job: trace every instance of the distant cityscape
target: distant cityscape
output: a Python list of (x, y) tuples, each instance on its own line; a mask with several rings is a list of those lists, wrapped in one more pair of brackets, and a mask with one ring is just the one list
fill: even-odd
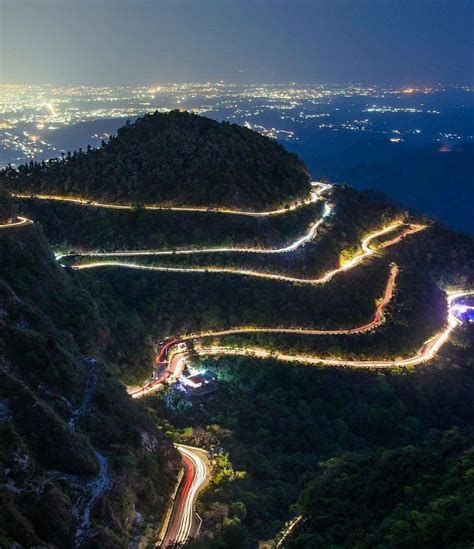
[[(88, 122), (110, 120), (121, 121), (112, 128), (118, 127), (124, 119), (133, 119), (143, 113), (158, 110), (185, 109), (214, 118), (244, 125), (267, 136), (288, 143), (297, 143), (308, 138), (308, 134), (314, 131), (377, 134), (394, 144), (410, 141), (414, 144), (423, 145), (428, 142), (438, 141), (445, 146), (474, 138), (471, 125), (474, 109), (474, 87), (364, 87), (357, 85), (338, 86), (328, 85), (238, 85), (218, 82), (203, 83), (166, 84), (149, 87), (99, 87), (85, 86), (65, 87), (18, 85), (5, 85), (1, 87), (0, 104), (0, 161), (2, 165), (58, 156), (76, 142), (69, 133), (63, 135), (65, 129)], [(108, 136), (99, 123), (97, 130), (87, 131), (77, 126), (80, 135), (79, 144), (97, 146)], [(452, 117), (452, 95), (456, 96), (456, 107), (465, 109), (467, 116)], [(444, 121), (444, 115), (450, 110), (449, 122)]]

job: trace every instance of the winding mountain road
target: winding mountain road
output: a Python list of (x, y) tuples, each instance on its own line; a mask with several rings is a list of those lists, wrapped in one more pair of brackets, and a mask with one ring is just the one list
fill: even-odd
[(310, 335), (348, 335), (362, 333), (372, 330), (381, 325), (385, 319), (384, 310), (392, 298), (395, 285), (396, 278), (399, 272), (398, 265), (393, 264), (391, 268), (383, 296), (376, 308), (373, 318), (367, 323), (352, 328), (330, 329), (294, 328), (272, 328), (248, 326), (232, 328), (223, 330), (211, 330), (193, 334), (184, 335), (178, 338), (183, 341), (198, 339), (206, 337), (215, 337), (239, 334), (252, 333), (280, 333)]
[[(312, 191), (307, 198), (283, 208), (268, 211), (256, 212), (221, 207), (183, 206), (149, 205), (140, 205), (144, 210), (157, 211), (161, 210), (183, 212), (206, 212), (255, 217), (263, 217), (281, 215), (297, 209), (301, 207), (315, 202), (316, 198)], [(41, 200), (71, 203), (79, 205), (108, 209), (123, 210), (131, 210), (137, 207), (132, 204), (122, 204), (106, 203), (93, 200), (88, 200), (83, 198), (64, 195), (37, 194), (35, 193), (13, 193), (12, 196), (22, 199), (30, 199), (32, 198)], [(320, 185), (326, 185), (321, 182)], [(312, 185), (316, 184), (313, 181)]]
[(214, 346), (194, 348), (197, 354), (206, 356), (213, 355), (223, 355), (246, 356), (261, 358), (270, 358), (287, 362), (293, 362), (305, 364), (332, 366), (344, 366), (362, 368), (371, 368), (375, 369), (413, 366), (428, 362), (434, 358), (448, 339), (454, 329), (463, 323), (454, 315), (454, 307), (457, 300), (474, 295), (474, 291), (464, 291), (448, 295), (448, 307), (447, 324), (441, 331), (424, 343), (420, 350), (414, 355), (410, 357), (390, 360), (376, 360), (336, 359), (302, 355), (292, 355), (274, 352), (256, 347), (234, 347)]
[[(433, 359), (449, 338), (452, 332), (461, 322), (454, 313), (458, 299), (474, 294), (474, 291), (469, 290), (448, 294), (448, 313), (445, 327), (422, 345), (418, 352), (408, 358), (363, 360), (340, 358), (327, 358), (307, 355), (278, 353), (257, 347), (248, 347), (209, 345), (202, 344), (202, 338), (248, 333), (292, 333), (312, 335), (358, 334), (376, 328), (384, 321), (384, 309), (392, 297), (398, 272), (397, 265), (392, 265), (383, 297), (378, 304), (373, 319), (357, 327), (333, 330), (298, 328), (241, 326), (232, 328), (185, 335), (163, 345), (157, 360), (159, 366), (153, 379), (141, 387), (130, 389), (129, 394), (134, 398), (143, 397), (161, 388), (164, 383), (179, 379), (189, 354), (178, 344), (192, 340), (196, 342), (195, 351), (202, 356), (222, 355), (267, 358), (289, 362), (330, 366), (346, 366), (358, 368), (383, 368), (402, 367), (422, 364)], [(337, 274), (354, 268), (377, 251), (374, 247), (374, 240), (397, 232), (393, 239), (379, 243), (378, 250), (395, 245), (408, 236), (425, 229), (425, 225), (414, 224), (408, 225), (399, 220), (389, 225), (369, 234), (361, 242), (361, 251), (338, 268), (329, 271), (317, 278), (308, 279), (241, 269), (212, 267), (197, 268), (153, 266), (117, 261), (97, 261), (74, 265), (76, 269), (115, 267), (152, 271), (203, 273), (213, 272), (256, 277), (283, 282), (314, 285), (327, 283)], [(176, 445), (182, 456), (183, 472), (171, 511), (167, 516), (162, 529), (163, 535), (159, 546), (164, 547), (182, 544), (198, 533), (199, 525), (194, 510), (195, 502), (199, 492), (209, 477), (209, 465), (204, 451), (195, 448)], [(305, 235), (286, 247), (266, 250), (251, 248), (213, 248), (172, 251), (168, 250), (141, 250), (75, 254), (94, 257), (159, 256), (178, 254), (255, 252), (253, 253), (284, 253), (293, 251), (314, 238), (321, 223), (332, 212), (326, 201), (322, 217), (312, 225)], [(146, 210), (160, 210), (217, 212), (258, 217), (283, 214), (320, 199), (329, 186), (315, 183), (316, 191), (312, 192), (309, 199), (289, 207), (268, 212), (247, 212), (222, 208), (212, 209), (207, 208), (146, 206)], [(77, 198), (46, 195), (34, 195), (39, 199), (69, 202), (90, 206), (117, 209), (131, 209), (133, 206), (97, 203)], [(25, 225), (32, 221), (19, 217), (17, 223), (0, 226), (1, 228)]]
[(314, 285), (327, 283), (337, 274), (351, 269), (376, 252), (370, 246), (372, 241), (391, 232), (394, 232), (401, 228), (405, 229), (402, 233), (388, 242), (385, 242), (380, 245), (380, 249), (389, 247), (399, 242), (404, 238), (417, 232), (425, 229), (426, 225), (411, 225), (407, 226), (401, 222), (397, 222), (372, 233), (365, 237), (361, 243), (362, 252), (345, 262), (338, 268), (329, 271), (317, 278), (306, 278), (296, 277), (243, 269), (226, 268), (216, 267), (171, 267), (142, 265), (128, 262), (112, 261), (97, 261), (86, 263), (72, 265), (72, 267), (79, 270), (88, 269), (110, 267), (119, 267), (140, 270), (162, 272), (213, 273), (233, 274), (233, 275), (254, 277), (285, 282)]
[(199, 493), (210, 478), (210, 466), (207, 453), (202, 449), (180, 444), (175, 444), (182, 457), (183, 472), (176, 491), (171, 511), (166, 517), (161, 529), (161, 533), (156, 546), (165, 548), (180, 546), (190, 539), (196, 536), (199, 531), (201, 521), (195, 512), (195, 503)]
[(358, 326), (350, 328), (332, 329), (327, 330), (307, 328), (266, 328), (247, 326), (222, 330), (206, 331), (198, 333), (184, 335), (179, 338), (175, 338), (161, 347), (160, 354), (165, 360), (156, 359), (158, 364), (165, 362), (167, 365), (165, 369), (141, 387), (128, 389), (129, 394), (134, 398), (141, 398), (161, 389), (165, 383), (169, 384), (179, 379), (189, 355), (187, 351), (174, 351), (178, 343), (187, 341), (196, 340), (207, 337), (215, 337), (238, 334), (255, 333), (284, 333), (306, 335), (349, 335), (367, 332), (381, 325), (385, 319), (384, 310), (392, 298), (396, 279), (399, 271), (397, 265), (392, 265), (383, 295), (377, 306), (373, 317), (370, 321)]
[[(113, 252), (99, 252), (79, 251), (71, 253), (56, 255), (57, 259), (71, 257), (99, 257), (103, 258), (112, 257), (136, 257), (159, 256), (167, 256), (188, 255), (206, 253), (245, 253), (268, 254), (280, 254), (294, 251), (306, 243), (315, 238), (319, 227), (331, 213), (332, 209), (329, 203), (325, 202), (322, 215), (318, 220), (311, 224), (306, 234), (298, 238), (293, 242), (286, 246), (277, 248), (233, 247), (196, 248), (172, 250), (124, 250)], [(323, 193), (330, 189), (330, 185), (315, 182), (311, 185), (315, 186), (318, 190), (312, 192), (313, 199), (312, 203), (322, 199)]]
[(0, 224), (0, 229), (16, 228), (26, 226), (33, 224), (33, 221), (25, 217), (17, 216), (17, 221), (12, 221), (14, 222), (8, 223)]
[(128, 391), (129, 395), (133, 398), (141, 398), (161, 389), (166, 382), (168, 384), (178, 380), (184, 368), (186, 361), (189, 357), (187, 352), (172, 352), (166, 360), (167, 365), (165, 370), (161, 372), (152, 379), (140, 387), (129, 388)]

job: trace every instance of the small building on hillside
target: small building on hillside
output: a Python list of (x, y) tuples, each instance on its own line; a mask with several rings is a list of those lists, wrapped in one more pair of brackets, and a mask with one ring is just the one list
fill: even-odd
[(208, 394), (216, 389), (216, 385), (217, 377), (215, 373), (209, 370), (192, 370), (186, 375), (182, 375), (180, 379), (181, 384), (185, 387), (188, 392), (195, 394)]

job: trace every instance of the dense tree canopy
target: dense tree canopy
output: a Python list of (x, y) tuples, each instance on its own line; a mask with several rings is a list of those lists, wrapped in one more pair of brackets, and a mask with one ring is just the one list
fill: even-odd
[(99, 149), (89, 149), (86, 154), (80, 150), (63, 158), (45, 163), (31, 163), (14, 170), (10, 168), (3, 171), (1, 178), (10, 189), (27, 193), (63, 194), (114, 202), (212, 206), (219, 205), (258, 210), (284, 205), (295, 200), (307, 197), (309, 190), (309, 178), (304, 165), (295, 155), (288, 152), (279, 144), (249, 129), (225, 122), (221, 123), (186, 112), (172, 111), (166, 114), (156, 112), (142, 117), (123, 127)]
[[(36, 223), (0, 232), (0, 546), (19, 541), (26, 546), (70, 544), (75, 518), (72, 501), (77, 494), (64, 475), (98, 475), (97, 451), (107, 459), (113, 483), (94, 508), (95, 532), (90, 547), (120, 547), (128, 544), (136, 531), (151, 530), (166, 507), (177, 463), (169, 438), (214, 450), (213, 480), (198, 502), (204, 533), (194, 548), (243, 549), (274, 537), (292, 513), (302, 513), (304, 521), (289, 542), (291, 547), (468, 547), (473, 542), (472, 521), (473, 326), (458, 327), (431, 365), (382, 372), (285, 364), (274, 359), (256, 360), (248, 357), (194, 358), (217, 373), (216, 390), (204, 396), (190, 395), (173, 386), (141, 403), (130, 400), (115, 379), (133, 385), (151, 375), (158, 340), (184, 333), (243, 325), (333, 328), (356, 326), (371, 319), (393, 262), (399, 266), (394, 295), (385, 310), (386, 322), (370, 333), (343, 336), (239, 335), (217, 340), (324, 356), (366, 357), (410, 355), (446, 323), (446, 287), (472, 287), (474, 276), (474, 242), (437, 224), (365, 260), (362, 265), (334, 277), (328, 284), (314, 286), (226, 274), (155, 272), (110, 267), (81, 271), (59, 266), (45, 240), (40, 225), (56, 247), (99, 248), (172, 247), (232, 244), (265, 246), (298, 236), (321, 214), (321, 203), (309, 205), (276, 219), (259, 219), (204, 213), (146, 211), (137, 203), (228, 205), (257, 210), (283, 204), (308, 193), (308, 179), (301, 164), (274, 143), (247, 130), (177, 111), (164, 115), (156, 113), (129, 124), (100, 149), (68, 155), (62, 160), (5, 170), (1, 177), (12, 190), (30, 193), (61, 193), (114, 202), (136, 203), (131, 210), (110, 210), (28, 198), (21, 203), (22, 212)], [(342, 257), (359, 252), (361, 237), (395, 219), (413, 219), (395, 206), (344, 187), (334, 187), (329, 197), (335, 213), (325, 220), (316, 239), (293, 252), (270, 259), (266, 254), (214, 254), (139, 260), (144, 263), (179, 265), (236, 265), (308, 276), (338, 265)], [(11, 203), (0, 195), (0, 216), (11, 216)], [(88, 412), (70, 422), (86, 400)]]
[(462, 436), (457, 429), (453, 429), (440, 436), (434, 436), (420, 447), (406, 446), (398, 449), (344, 455), (322, 463), (300, 499), (300, 506), (308, 519), (287, 545), (288, 549), (323, 548), (331, 546), (352, 548), (389, 547), (439, 547), (470, 548), (474, 539), (474, 442), (472, 436)]
[(14, 218), (15, 214), (15, 210), (13, 202), (8, 192), (4, 188), (0, 186), (0, 223), (8, 223)]
[[(89, 501), (100, 471), (98, 457), (99, 453), (107, 464), (108, 483), (98, 506), (94, 506), (93, 522), (95, 537), (86, 547), (126, 547), (136, 525), (134, 521), (138, 508), (143, 518), (142, 530), (148, 521), (153, 525), (164, 510), (177, 470), (178, 456), (167, 439), (162, 435), (156, 422), (137, 402), (130, 399), (123, 388), (111, 375), (107, 365), (99, 356), (104, 345), (113, 345), (108, 328), (98, 313), (97, 305), (79, 281), (59, 267), (37, 225), (0, 230), (0, 547), (72, 547), (85, 502)], [(152, 444), (144, 448), (143, 433)]]

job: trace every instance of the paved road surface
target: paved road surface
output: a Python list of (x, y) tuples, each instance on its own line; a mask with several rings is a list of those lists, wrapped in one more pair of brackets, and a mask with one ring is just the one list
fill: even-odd
[(171, 547), (175, 544), (184, 544), (188, 539), (196, 536), (200, 527), (200, 520), (197, 516), (194, 509), (196, 500), (198, 495), (210, 477), (210, 466), (207, 454), (204, 450), (188, 446), (177, 444), (176, 447), (181, 454), (184, 473), (180, 481), (175, 497), (171, 514), (167, 517), (163, 529), (164, 533), (162, 539), (158, 539), (158, 546), (163, 548)]
[[(160, 210), (190, 212), (202, 212), (221, 213), (235, 215), (258, 217), (274, 216), (288, 213), (308, 204), (315, 202), (316, 199), (312, 191), (307, 198), (284, 208), (280, 208), (270, 211), (256, 212), (237, 210), (230, 208), (219, 207), (217, 208), (211, 208), (199, 206), (175, 206), (145, 205), (142, 209), (149, 210)], [(25, 193), (18, 193), (11, 195), (17, 198), (32, 198), (52, 201), (67, 202), (85, 206), (109, 209), (130, 210), (136, 206), (129, 204), (122, 204), (104, 203), (92, 200), (69, 196), (62, 196), (45, 194)], [(312, 182), (311, 186), (326, 185), (318, 182)]]

